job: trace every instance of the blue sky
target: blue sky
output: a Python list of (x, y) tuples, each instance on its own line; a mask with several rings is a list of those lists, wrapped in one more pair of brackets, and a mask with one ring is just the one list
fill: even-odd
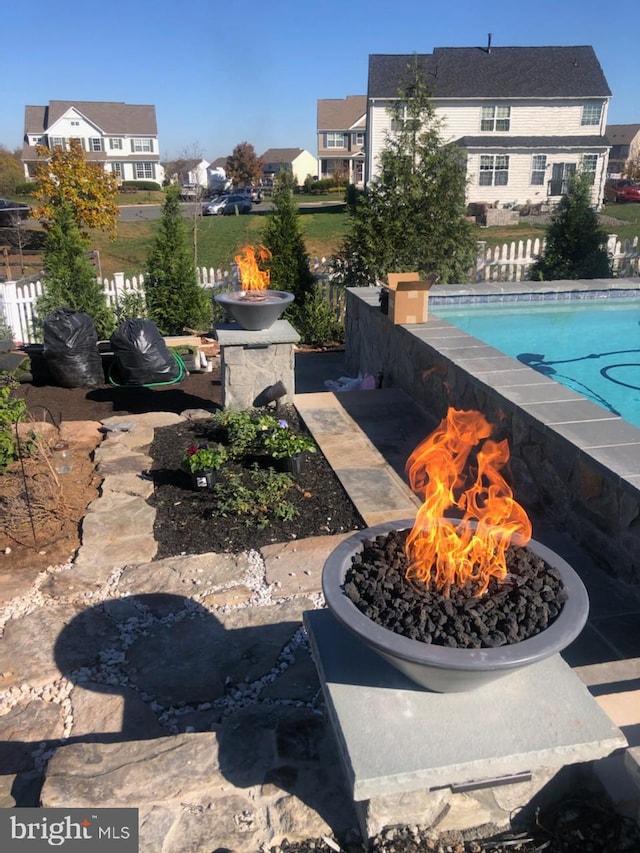
[(0, 143), (11, 149), (22, 145), (25, 104), (45, 104), (50, 100), (107, 100), (156, 105), (162, 159), (194, 154), (210, 159), (229, 154), (238, 142), (249, 141), (259, 154), (270, 147), (303, 147), (316, 154), (316, 100), (366, 93), (368, 56), (373, 53), (430, 53), (433, 48), (484, 45), (491, 31), (494, 46), (590, 44), (594, 47), (613, 94), (609, 112), (609, 123), (640, 123), (640, 80), (637, 39), (637, 0), (619, 0), (611, 8), (591, 0), (539, 0), (535, 3), (458, 0), (450, 3), (427, 0), (272, 0), (268, 3), (248, 0), (111, 0), (101, 5), (80, 0), (20, 0), (4, 10), (5, 57), (13, 57), (15, 64), (5, 62), (0, 84)]

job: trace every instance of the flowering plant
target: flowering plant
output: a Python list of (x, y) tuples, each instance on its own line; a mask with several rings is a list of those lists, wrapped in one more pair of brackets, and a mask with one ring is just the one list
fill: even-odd
[(187, 449), (182, 462), (183, 466), (188, 472), (193, 473), (210, 470), (215, 470), (219, 469), (227, 457), (227, 453), (224, 447), (220, 444), (213, 446), (205, 444), (198, 445), (192, 444)]
[(283, 458), (290, 457), (303, 452), (316, 452), (316, 446), (314, 442), (310, 437), (294, 432), (289, 426), (286, 420), (279, 420), (275, 428), (264, 436), (263, 441), (264, 448), (268, 454), (274, 458)]

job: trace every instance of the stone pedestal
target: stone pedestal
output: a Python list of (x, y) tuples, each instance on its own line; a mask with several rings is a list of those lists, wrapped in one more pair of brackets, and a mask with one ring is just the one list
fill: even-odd
[(265, 392), (279, 381), (288, 392), (279, 401), (290, 404), (295, 390), (294, 375), (294, 346), (301, 338), (288, 321), (279, 319), (267, 330), (249, 331), (234, 323), (219, 323), (215, 325), (216, 336), (220, 346), (222, 397), (223, 406), (242, 409), (266, 403)]
[(557, 655), (467, 693), (440, 694), (421, 689), (364, 646), (326, 610), (305, 612), (304, 619), (327, 706), (365, 839), (388, 826), (410, 824), (438, 827), (438, 831), (472, 829), (490, 822), (507, 827), (512, 809), (527, 805), (563, 767), (602, 758), (627, 745), (625, 737), (602, 710), (567, 664)]

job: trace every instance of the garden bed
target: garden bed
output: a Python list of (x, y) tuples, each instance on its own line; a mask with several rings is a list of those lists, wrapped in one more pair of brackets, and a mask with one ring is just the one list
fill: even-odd
[[(301, 474), (290, 475), (290, 485), (282, 496), (270, 501), (271, 496), (277, 492), (282, 476), (268, 466), (277, 462), (250, 452), (237, 459), (229, 458), (217, 474), (218, 484), (226, 483), (223, 496), (220, 488), (211, 490), (193, 490), (188, 474), (181, 467), (182, 458), (188, 446), (219, 441), (222, 437), (213, 419), (183, 423), (156, 429), (150, 454), (154, 461), (151, 473), (154, 481), (154, 493), (150, 500), (157, 512), (154, 533), (158, 546), (158, 558), (184, 553), (235, 552), (259, 548), (265, 545), (322, 535), (336, 534), (364, 528), (365, 524), (321, 452), (304, 453)], [(292, 405), (280, 409), (279, 417), (285, 418), (293, 430), (304, 434), (305, 429)], [(240, 516), (234, 508), (238, 498), (246, 511)]]

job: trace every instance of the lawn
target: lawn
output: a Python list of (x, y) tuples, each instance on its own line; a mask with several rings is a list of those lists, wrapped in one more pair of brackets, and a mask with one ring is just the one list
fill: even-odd
[[(259, 243), (269, 211), (265, 204), (255, 206), (252, 215), (196, 217), (197, 233), (197, 265), (217, 269), (227, 269), (243, 245)], [(116, 272), (124, 272), (127, 277), (142, 273), (160, 220), (150, 221), (120, 222), (116, 239), (111, 241), (103, 234), (92, 235), (93, 246), (100, 251), (102, 275), (110, 277)], [(309, 257), (329, 257), (337, 251), (348, 228), (348, 214), (344, 205), (316, 209), (312, 204), (322, 200), (335, 200), (330, 196), (321, 197), (296, 195), (296, 201), (301, 204), (300, 223)], [(486, 228), (474, 226), (474, 239), (486, 241), (487, 247), (545, 236), (546, 223), (529, 217), (522, 219), (518, 225)], [(640, 204), (610, 204), (601, 213), (607, 218), (603, 226), (608, 233), (616, 233), (621, 240), (631, 239), (640, 234)], [(187, 219), (187, 226), (193, 234), (193, 220)]]

